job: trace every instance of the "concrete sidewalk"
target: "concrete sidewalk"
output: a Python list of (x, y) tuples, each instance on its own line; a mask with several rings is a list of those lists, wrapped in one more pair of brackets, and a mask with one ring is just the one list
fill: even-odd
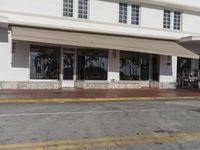
[(105, 90), (99, 89), (92, 90), (90, 89), (61, 89), (57, 90), (0, 90), (0, 103), (32, 103), (45, 102), (43, 103), (50, 102), (62, 103), (67, 102), (74, 102), (95, 101), (113, 101), (134, 100), (162, 100), (193, 99), (200, 99), (200, 89), (180, 89), (172, 90), (150, 89), (122, 89), (124, 90), (116, 89), (103, 89)]

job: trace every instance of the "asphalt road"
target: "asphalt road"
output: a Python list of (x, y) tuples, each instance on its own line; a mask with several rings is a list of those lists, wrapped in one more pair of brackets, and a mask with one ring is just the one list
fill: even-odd
[(200, 101), (191, 100), (187, 101), (177, 101), (137, 101), (115, 102), (94, 102), (80, 103), (50, 104), (0, 104), (0, 149), (3, 150), (13, 149), (22, 150), (67, 150), (71, 149), (112, 150), (200, 150)]

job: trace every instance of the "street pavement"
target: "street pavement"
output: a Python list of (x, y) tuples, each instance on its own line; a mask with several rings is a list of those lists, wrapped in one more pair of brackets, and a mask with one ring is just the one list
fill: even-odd
[(36, 104), (0, 104), (0, 150), (68, 150), (72, 149), (89, 150), (200, 150), (200, 101), (196, 100), (182, 101), (166, 101), (134, 101), (112, 102), (91, 102), (69, 103), (60, 104), (52, 103), (48, 103), (44, 104), (40, 103)]

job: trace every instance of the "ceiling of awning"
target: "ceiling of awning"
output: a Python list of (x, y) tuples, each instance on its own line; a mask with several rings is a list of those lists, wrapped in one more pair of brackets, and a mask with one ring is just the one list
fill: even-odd
[(190, 37), (185, 37), (180, 40), (179, 43), (180, 45), (193, 52), (199, 55), (200, 57), (200, 36), (188, 36)]
[(13, 26), (11, 27), (12, 31), (12, 39), (14, 40), (18, 40), (36, 42), (53, 44), (64, 45), (84, 47), (98, 48), (107, 49), (114, 49), (118, 50), (131, 51), (145, 53), (165, 55), (182, 57), (191, 58), (199, 58), (199, 56), (183, 47), (174, 41), (168, 41), (153, 39), (149, 39), (132, 37), (128, 37), (112, 35), (105, 35), (101, 34), (89, 33), (75, 32), (45, 29), (42, 29), (26, 27)]

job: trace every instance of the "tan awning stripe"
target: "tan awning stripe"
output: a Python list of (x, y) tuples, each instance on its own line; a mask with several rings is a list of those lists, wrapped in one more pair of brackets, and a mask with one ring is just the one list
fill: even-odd
[(47, 43), (65, 45), (96, 48), (111, 49), (130, 51), (140, 52), (154, 54), (166, 55), (183, 57), (192, 58), (199, 58), (199, 56), (181, 46), (177, 43), (172, 41), (157, 40), (151, 39), (138, 38), (126, 37), (110, 35), (106, 35), (87, 33), (83, 33), (64, 31), (51, 30), (43, 29), (30, 28), (26, 27), (21, 27), (13, 26), (12, 29), (12, 38), (15, 40), (31, 41), (34, 42)]

